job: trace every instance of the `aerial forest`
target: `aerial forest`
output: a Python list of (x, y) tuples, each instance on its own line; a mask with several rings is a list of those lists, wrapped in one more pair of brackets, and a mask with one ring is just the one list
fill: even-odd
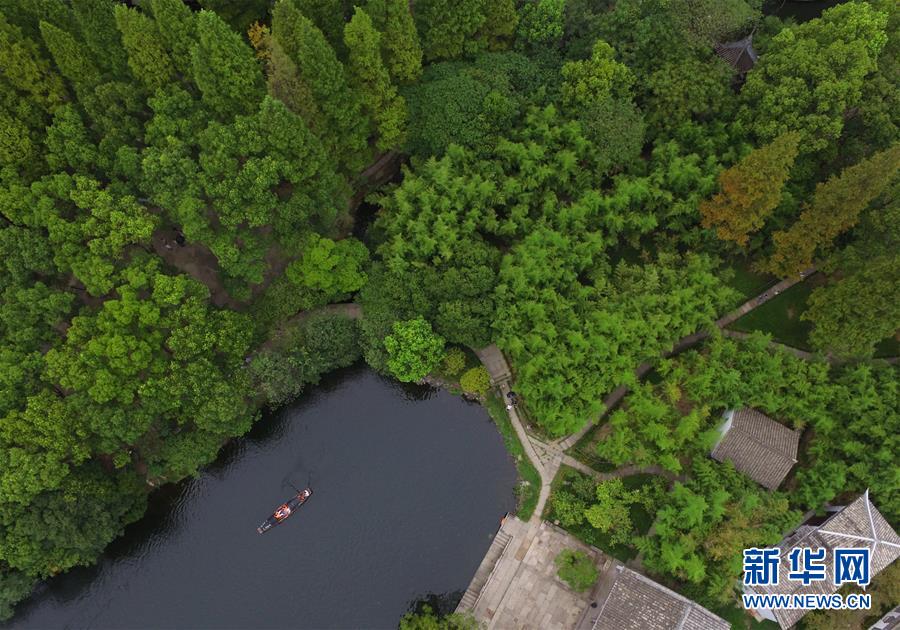
[[(329, 371), (363, 360), (377, 372), (412, 383), (437, 370), (450, 350), (498, 345), (511, 362), (523, 408), (535, 429), (551, 439), (576, 432), (599, 417), (605, 395), (624, 384), (637, 391), (603, 455), (612, 462), (658, 464), (680, 474), (679, 456), (703, 450), (715, 411), (738, 404), (759, 406), (812, 431), (790, 509), (816, 509), (842, 493), (866, 490), (893, 524), (900, 524), (900, 397), (897, 367), (881, 359), (896, 354), (900, 307), (900, 6), (897, 0), (849, 0), (804, 23), (766, 11), (762, 0), (248, 0), (136, 0), (0, 0), (0, 569), (0, 620), (41, 580), (96, 560), (107, 545), (143, 514), (152, 489), (199, 473), (228, 440), (245, 434), (264, 408), (287, 403)], [(816, 281), (796, 322), (808, 328), (809, 362), (773, 354), (765, 333), (741, 343), (719, 339), (659, 368), (664, 377), (707, 407), (682, 430), (664, 397), (634, 374), (750, 297), (746, 278), (770, 282), (814, 273)], [(755, 62), (749, 69), (730, 62), (722, 47), (752, 34)], [(681, 578), (697, 576), (699, 560), (677, 568), (647, 542), (650, 563)], [(716, 490), (702, 475), (667, 500), (673, 505)], [(332, 304), (354, 304), (362, 316), (352, 319)], [(735, 514), (722, 538), (746, 526)], [(744, 481), (730, 477), (726, 487), (738, 495)], [(787, 498), (778, 517), (789, 525)]]

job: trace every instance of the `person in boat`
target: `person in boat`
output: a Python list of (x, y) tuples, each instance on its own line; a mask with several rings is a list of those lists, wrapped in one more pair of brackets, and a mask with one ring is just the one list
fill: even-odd
[(274, 515), (276, 519), (280, 521), (287, 517), (290, 513), (290, 509), (285, 503), (276, 510)]

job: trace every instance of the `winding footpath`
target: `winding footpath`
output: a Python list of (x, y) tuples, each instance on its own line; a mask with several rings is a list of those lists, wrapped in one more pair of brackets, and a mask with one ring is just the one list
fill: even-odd
[[(604, 410), (598, 418), (573, 434), (551, 441), (544, 441), (527, 431), (516, 407), (507, 407), (507, 413), (527, 456), (541, 477), (541, 489), (535, 510), (528, 523), (533, 527), (539, 527), (553, 481), (561, 465), (569, 466), (600, 481), (642, 473), (652, 473), (674, 480), (681, 478), (657, 466), (625, 466), (609, 472), (598, 472), (566, 453), (622, 401), (629, 391), (629, 387), (623, 385), (612, 390), (603, 400)], [(715, 325), (727, 338), (746, 339), (749, 333), (727, 330), (726, 327), (796, 284), (805, 280), (817, 271), (814, 266), (793, 277), (778, 282), (715, 321)], [(505, 400), (511, 389), (512, 371), (502, 351), (494, 344), (474, 351), (490, 375), (491, 383)], [(320, 314), (340, 315), (353, 319), (360, 319), (363, 315), (360, 305), (354, 302), (329, 305), (299, 313), (286, 322), (284, 326)], [(661, 354), (662, 359), (673, 356), (695, 345), (710, 336), (710, 331), (700, 331), (677, 340), (670, 350)], [(783, 349), (804, 360), (825, 359), (835, 364), (836, 360), (772, 341), (769, 346)], [(639, 381), (653, 368), (653, 364), (644, 361), (635, 369), (635, 377)], [(892, 357), (883, 360), (896, 364), (900, 357)]]
[[(541, 476), (542, 484), (538, 502), (529, 523), (540, 523), (552, 483), (561, 465), (569, 466), (600, 481), (632, 475), (638, 473), (653, 473), (674, 480), (681, 478), (657, 466), (625, 466), (609, 472), (599, 472), (566, 453), (595, 426), (596, 422), (589, 423), (577, 432), (556, 440), (547, 442), (529, 433), (521, 419), (517, 407), (508, 407), (507, 411), (511, 422), (530, 460)], [(795, 277), (783, 279), (715, 321), (715, 325), (727, 338), (746, 339), (749, 333), (726, 330), (727, 326), (815, 273), (817, 268), (813, 266)], [(500, 393), (504, 401), (510, 389), (512, 373), (504, 355), (495, 344), (475, 351), (490, 375), (492, 384)], [(695, 345), (710, 336), (710, 331), (700, 331), (684, 337), (675, 342), (670, 350), (660, 356), (666, 358), (675, 355)], [(623, 385), (612, 390), (603, 400), (604, 410), (597, 420), (601, 420), (616, 407), (629, 392), (629, 388)], [(769, 346), (783, 349), (802, 359), (811, 360), (823, 358), (819, 355), (772, 341)], [(654, 367), (650, 362), (639, 364), (635, 371), (636, 380), (640, 380)], [(890, 363), (898, 363), (898, 357), (883, 359)], [(832, 357), (823, 357), (831, 362), (837, 362)]]
[[(785, 279), (768, 288), (760, 294), (748, 300), (716, 321), (714, 326), (723, 331), (724, 336), (745, 338), (747, 334), (724, 330), (731, 324), (758, 307), (815, 273), (816, 267), (814, 266), (802, 272), (798, 276)], [(700, 331), (682, 338), (674, 343), (671, 350), (662, 354), (662, 358), (673, 356), (695, 345), (710, 336), (709, 331)], [(628, 386), (618, 386), (603, 401), (604, 410), (597, 420), (601, 420), (620, 403), (629, 390)], [(593, 421), (578, 431), (557, 441), (560, 448), (565, 451), (572, 447), (596, 425)], [(636, 381), (640, 381), (654, 366), (646, 362), (639, 365), (635, 371)], [(774, 342), (770, 345), (783, 347), (808, 360), (815, 358), (813, 354)]]
[[(605, 410), (598, 418), (576, 433), (557, 440), (545, 441), (530, 433), (520, 417), (517, 406), (507, 405), (507, 414), (526, 455), (540, 475), (541, 486), (537, 504), (528, 521), (524, 522), (513, 516), (505, 518), (456, 608), (456, 612), (467, 613), (484, 620), (488, 629), (496, 627), (497, 618), (504, 618), (501, 609), (520, 610), (535, 598), (534, 585), (540, 572), (536, 567), (540, 548), (547, 554), (546, 534), (551, 525), (543, 521), (544, 510), (550, 495), (552, 484), (561, 466), (566, 465), (600, 482), (641, 473), (660, 475), (672, 483), (685, 480), (685, 475), (677, 475), (656, 465), (648, 466), (627, 465), (608, 472), (599, 472), (565, 452), (572, 447), (625, 397), (629, 390), (625, 385), (613, 390), (603, 401)], [(724, 330), (728, 325), (814, 273), (814, 268), (801, 273), (800, 277), (787, 279), (777, 283), (716, 321), (715, 325), (727, 336), (743, 338), (746, 334)], [(513, 376), (506, 358), (496, 344), (474, 350), (490, 376), (492, 385), (506, 403)], [(678, 340), (662, 357), (669, 357), (690, 347), (710, 336), (710, 331), (701, 331)], [(643, 553), (626, 563), (631, 569), (643, 572)], [(818, 359), (822, 357), (794, 348), (784, 347), (803, 359)], [(652, 363), (646, 362), (636, 368), (638, 381), (652, 369)], [(565, 544), (578, 544), (573, 538)], [(654, 532), (654, 523), (649, 533)]]
[[(596, 423), (589, 423), (581, 430), (561, 439), (546, 442), (528, 433), (519, 415), (517, 407), (507, 405), (507, 413), (527, 455), (541, 476), (541, 489), (538, 501), (529, 523), (533, 528), (539, 526), (550, 491), (552, 482), (562, 464), (572, 467), (601, 481), (643, 472), (656, 474), (676, 479), (674, 475), (657, 466), (642, 467), (634, 466), (625, 466), (610, 472), (600, 473), (564, 452), (574, 446)], [(510, 389), (512, 373), (504, 355), (498, 347), (492, 344), (475, 352), (489, 373), (492, 385), (499, 391), (504, 402)], [(723, 329), (738, 319), (809, 276), (814, 272), (813, 268), (802, 273), (800, 277), (782, 280), (759, 295), (747, 301), (715, 322), (718, 328)], [(701, 331), (678, 340), (669, 352), (663, 353), (663, 357), (674, 355), (696, 344), (710, 335), (707, 331)], [(603, 401), (605, 411), (597, 420), (602, 418), (619, 404), (629, 390), (627, 386), (621, 386), (614, 389)], [(654, 367), (649, 363), (643, 363), (634, 371), (638, 381)]]

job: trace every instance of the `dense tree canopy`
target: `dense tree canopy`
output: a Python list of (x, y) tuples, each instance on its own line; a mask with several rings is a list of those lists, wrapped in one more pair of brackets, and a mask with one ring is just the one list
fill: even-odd
[[(560, 437), (596, 419), (604, 396), (621, 384), (633, 389), (590, 455), (610, 465), (657, 465), (680, 484), (585, 483), (550, 504), (563, 526), (590, 530), (644, 555), (644, 565), (710, 606), (728, 602), (740, 546), (770, 543), (804, 511), (869, 488), (881, 512), (897, 523), (897, 370), (868, 358), (890, 350), (898, 326), (900, 11), (895, 0), (860, 0), (840, 4), (803, 23), (761, 15), (759, 0), (360, 0), (199, 1), (0, 0), (0, 577), (0, 618), (41, 579), (89, 562), (144, 509), (149, 488), (199, 472), (229, 439), (248, 431), (260, 405), (286, 403), (326, 372), (363, 358), (376, 370), (413, 382), (442, 367), (471, 392), (484, 395), (490, 379), (459, 352), (445, 358), (445, 343), (477, 349), (495, 343), (508, 357), (526, 418), (538, 433)], [(669, 360), (659, 359), (681, 338), (709, 328), (722, 314), (758, 290), (745, 286), (750, 268), (787, 277), (816, 263), (823, 278), (792, 317), (812, 324), (808, 344), (835, 363), (808, 361), (768, 348), (762, 336), (740, 343), (719, 339)], [(781, 493), (765, 494), (732, 470), (705, 460), (721, 409), (749, 405), (808, 433), (797, 472)], [(715, 44), (752, 34), (760, 59), (740, 75), (715, 53)], [(468, 627), (470, 619), (426, 613), (404, 617), (401, 628)], [(654, 364), (660, 382), (638, 384), (633, 374), (641, 362)], [(352, 299), (360, 305), (325, 308), (327, 314), (302, 312)], [(656, 517), (654, 536), (636, 521)]]
[(887, 40), (885, 32), (887, 14), (878, 11), (865, 2), (842, 4), (824, 12), (821, 18), (782, 31), (774, 37), (760, 63), (749, 74), (741, 94), (743, 105), (741, 116), (760, 139), (767, 143), (786, 131), (797, 131), (803, 134), (802, 151), (811, 152), (823, 149), (840, 137), (847, 111), (860, 105), (865, 77), (875, 70), (878, 58)]

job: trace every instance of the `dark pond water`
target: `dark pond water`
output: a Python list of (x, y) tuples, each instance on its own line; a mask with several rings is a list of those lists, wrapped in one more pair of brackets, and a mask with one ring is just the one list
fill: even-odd
[(823, 11), (847, 0), (767, 0), (764, 6), (764, 12), (768, 14), (775, 14), (782, 18), (792, 17), (798, 22), (804, 22), (819, 17)]
[[(259, 422), (248, 435), (227, 447), (217, 462), (196, 479), (154, 493), (147, 516), (127, 530), (95, 567), (76, 570), (52, 580), (20, 608), (11, 625), (18, 628), (392, 628), (411, 603), (431, 593), (445, 595), (465, 589), (505, 512), (514, 509), (515, 468), (485, 410), (444, 392), (388, 382), (362, 366), (333, 375), (300, 402)], [(311, 473), (315, 494), (296, 515), (263, 536), (254, 529), (291, 491), (288, 483), (304, 484)]]

